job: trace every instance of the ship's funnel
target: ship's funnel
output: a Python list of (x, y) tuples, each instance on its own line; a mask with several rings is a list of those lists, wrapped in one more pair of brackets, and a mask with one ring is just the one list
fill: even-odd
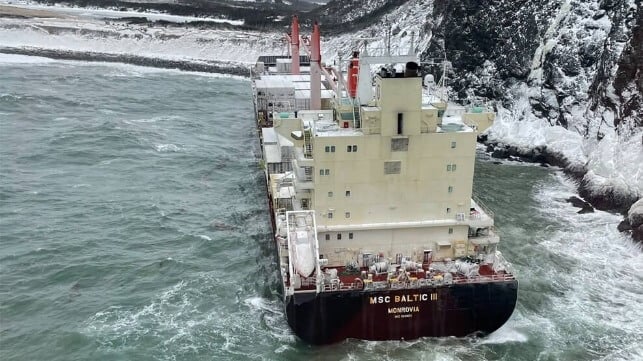
[(299, 47), (299, 25), (298, 16), (294, 15), (292, 20), (290, 41), (291, 39), (291, 55), (292, 59), (291, 68), (291, 74), (300, 74), (300, 70)]
[(358, 76), (359, 70), (359, 52), (355, 51), (351, 60), (349, 64), (348, 73), (348, 93), (351, 98), (355, 98), (357, 91)]

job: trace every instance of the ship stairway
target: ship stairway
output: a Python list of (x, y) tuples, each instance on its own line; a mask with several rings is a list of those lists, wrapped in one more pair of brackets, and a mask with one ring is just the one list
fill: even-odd
[(354, 105), (353, 113), (354, 123), (354, 128), (358, 129), (361, 128), (360, 106), (358, 101), (356, 101)]
[[(286, 212), (287, 241), (288, 247), (288, 272), (290, 279), (289, 285), (286, 290), (286, 294), (294, 294), (295, 290), (301, 287), (301, 279), (309, 277), (314, 274), (321, 275), (321, 266), (319, 260), (319, 248), (314, 210), (304, 210), (302, 211), (290, 211)], [(321, 283), (317, 283), (317, 292), (321, 291)]]
[(304, 156), (307, 158), (312, 158), (312, 153), (313, 149), (312, 142), (312, 133), (311, 129), (305, 129), (304, 132)]
[(311, 167), (304, 167), (305, 180), (308, 181), (312, 181), (313, 168)]

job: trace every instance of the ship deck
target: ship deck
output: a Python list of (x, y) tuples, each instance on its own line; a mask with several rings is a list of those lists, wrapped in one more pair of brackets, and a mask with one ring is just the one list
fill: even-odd
[[(477, 272), (473, 275), (467, 275), (457, 272), (451, 272), (437, 271), (453, 268), (453, 262), (441, 262), (423, 263), (422, 268), (412, 271), (395, 270), (399, 265), (391, 265), (391, 272), (383, 272), (377, 273), (369, 272), (369, 267), (362, 267), (357, 270), (348, 268), (343, 266), (322, 268), (323, 286), (323, 291), (383, 290), (410, 289), (425, 287), (435, 287), (462, 284), (484, 283), (512, 281), (516, 279), (512, 274), (505, 271), (494, 271), (491, 264), (480, 264)], [(307, 292), (316, 291), (317, 278), (314, 274), (309, 277), (301, 277), (301, 286), (295, 292)], [(337, 277), (333, 279), (330, 275), (333, 269), (337, 271)], [(289, 286), (288, 279), (284, 285)], [(447, 277), (446, 273), (452, 275)]]

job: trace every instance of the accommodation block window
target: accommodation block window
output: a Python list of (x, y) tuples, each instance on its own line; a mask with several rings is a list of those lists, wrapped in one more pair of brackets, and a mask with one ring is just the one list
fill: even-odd
[(408, 151), (409, 138), (392, 138), (391, 141), (391, 151)]
[(448, 193), (452, 193), (453, 191), (453, 186), (448, 186)]
[(345, 218), (350, 218), (351, 216), (350, 212), (345, 212)]
[(325, 152), (335, 152), (336, 148), (335, 146), (325, 146)]
[(330, 175), (330, 170), (328, 169), (320, 169), (319, 173), (321, 177), (322, 176), (326, 176)]
[(456, 164), (448, 164), (447, 167), (447, 171), (456, 171)]
[(347, 145), (347, 152), (357, 152), (357, 145)]
[(325, 234), (325, 240), (328, 240), (326, 241), (330, 240), (330, 234)]
[(337, 236), (337, 240), (341, 240), (342, 238), (342, 237), (341, 233), (338, 233)]
[(448, 232), (449, 234), (453, 234), (453, 228), (448, 228)]
[(351, 191), (350, 190), (346, 190), (345, 192), (345, 196), (348, 197), (352, 196), (351, 195)]
[(384, 162), (384, 174), (388, 175), (391, 174), (400, 174), (401, 172), (401, 161), (388, 161)]
[(351, 231), (348, 235), (349, 239), (351, 239), (351, 241), (354, 237), (353, 233)]
[(456, 148), (456, 142), (454, 141), (451, 142), (451, 147), (452, 149)]

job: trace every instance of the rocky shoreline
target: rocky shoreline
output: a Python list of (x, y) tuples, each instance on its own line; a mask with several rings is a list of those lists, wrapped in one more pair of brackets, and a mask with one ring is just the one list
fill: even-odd
[(486, 152), (490, 154), (492, 158), (501, 159), (508, 159), (532, 163), (538, 163), (544, 166), (555, 166), (561, 168), (564, 173), (577, 182), (577, 190), (580, 197), (572, 197), (566, 200), (576, 207), (581, 209), (578, 213), (592, 212), (594, 208), (600, 210), (622, 214), (625, 218), (618, 227), (619, 231), (629, 233), (636, 241), (643, 242), (643, 199), (630, 194), (622, 194), (612, 189), (604, 193), (598, 193), (591, 189), (586, 178), (587, 169), (573, 165), (560, 153), (551, 151), (545, 146), (539, 146), (526, 151), (515, 146), (488, 141), (487, 137), (484, 135), (478, 140), (486, 145)]

